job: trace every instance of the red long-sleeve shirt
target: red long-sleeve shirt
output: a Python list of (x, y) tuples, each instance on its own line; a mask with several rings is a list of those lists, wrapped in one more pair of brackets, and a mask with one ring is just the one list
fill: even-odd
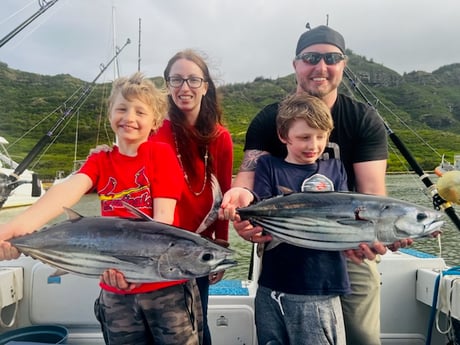
[[(187, 184), (181, 197), (176, 206), (179, 214), (179, 226), (190, 231), (195, 232), (210, 210), (213, 201), (211, 183), (208, 179), (205, 189), (201, 195), (197, 196), (192, 192)], [(233, 146), (231, 136), (229, 132), (225, 127), (218, 125), (218, 135), (209, 146), (209, 153), (213, 158), (213, 169), (223, 194), (231, 187), (233, 157)], [(217, 220), (200, 234), (206, 237), (213, 239), (220, 239), (228, 241), (228, 221)], [(170, 121), (166, 119), (158, 132), (151, 136), (149, 140), (169, 143), (176, 152), (176, 147)], [(196, 155), (198, 151), (197, 147), (192, 147), (186, 152), (181, 152), (182, 155), (194, 155), (195, 167), (198, 176), (204, 176), (204, 171), (205, 167), (202, 159)], [(203, 179), (196, 181), (191, 181), (191, 186), (194, 192), (198, 192), (202, 189)]]

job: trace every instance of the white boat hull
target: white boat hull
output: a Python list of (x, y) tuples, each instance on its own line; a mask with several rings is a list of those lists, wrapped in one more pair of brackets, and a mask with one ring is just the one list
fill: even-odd
[[(40, 194), (39, 196), (32, 196), (32, 188), (33, 190), (32, 181), (32, 172), (26, 171), (21, 175), (20, 180), (31, 181), (20, 185), (11, 192), (4, 204), (2, 208), (10, 208), (17, 207), (28, 206), (32, 204), (39, 199), (41, 195), (45, 194), (45, 190), (41, 182), (39, 182)], [(9, 169), (0, 168), (0, 172), (8, 176), (14, 171)]]
[[(104, 344), (98, 323), (93, 314), (93, 303), (99, 292), (98, 280), (85, 278), (70, 274), (54, 278), (48, 277), (55, 271), (51, 267), (28, 257), (23, 256), (17, 260), (0, 262), (0, 296), (5, 292), (18, 291), (19, 299), (14, 328), (32, 325), (41, 325), (58, 324), (66, 326), (70, 331), (67, 343), (76, 345), (89, 344)], [(445, 267), (444, 259), (430, 257), (422, 258), (398, 252), (383, 256), (379, 269), (382, 277), (381, 336), (383, 345), (424, 345), (431, 311), (431, 301), (433, 294), (435, 277), (438, 269)], [(254, 301), (256, 286), (254, 281), (225, 280), (211, 288), (208, 318), (214, 345), (226, 345), (239, 344), (253, 345), (257, 344), (254, 322)], [(17, 267), (24, 282), (16, 282), (17, 286), (10, 280), (4, 281), (2, 272), (8, 271), (10, 267)], [(16, 305), (13, 303), (4, 307), (2, 313), (3, 322), (6, 323), (14, 316)], [(446, 343), (445, 336), (434, 330), (431, 345), (442, 345)], [(456, 300), (455, 310), (459, 310), (460, 301)]]

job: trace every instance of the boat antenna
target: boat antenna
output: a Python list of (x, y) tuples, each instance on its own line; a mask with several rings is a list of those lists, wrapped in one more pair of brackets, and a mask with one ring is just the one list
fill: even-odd
[(31, 23), (39, 16), (49, 9), (49, 8), (55, 4), (58, 0), (49, 0), (51, 1), (43, 0), (38, 0), (39, 6), (40, 4), (40, 9), (36, 12), (30, 17), (13, 30), (0, 40), (0, 48), (4, 45)]
[(61, 116), (53, 125), (49, 131), (42, 137), (22, 161), (17, 166), (10, 176), (0, 173), (0, 210), (11, 192), (20, 185), (29, 182), (19, 180), (20, 175), (27, 169), (32, 162), (46, 146), (51, 140), (56, 130), (58, 130), (60, 126), (73, 116), (74, 112), (74, 109), (78, 109), (95, 87), (96, 82), (118, 56), (125, 47), (132, 41), (128, 38), (125, 44), (120, 48), (118, 48), (115, 54), (106, 65), (102, 64), (100, 66), (100, 71), (92, 81), (86, 84), (80, 96), (75, 101)]
[[(403, 142), (390, 127), (388, 123), (379, 115), (383, 122), (388, 135), (396, 147), (400, 152), (410, 166), (417, 174), (422, 182), (430, 193), (432, 198), (434, 208), (438, 210), (444, 210), (444, 211), (452, 221), (460, 232), (460, 221), (451, 202), (445, 200), (439, 195), (435, 185), (431, 180), (428, 174), (424, 172), (422, 168)], [(344, 70), (344, 74), (351, 83), (354, 90), (356, 90), (366, 103), (374, 109), (379, 114), (376, 108), (368, 99), (355, 82), (356, 76), (354, 78), (351, 69), (347, 66)]]
[[(113, 35), (112, 39), (113, 43), (113, 50), (114, 54), (116, 54), (118, 47), (116, 44), (117, 39), (116, 24), (116, 19), (115, 14), (116, 16), (115, 6), (113, 6), (112, 9), (112, 31)], [(115, 58), (114, 65), (114, 80), (118, 78), (119, 76), (119, 65), (118, 58)]]
[(141, 18), (139, 18), (139, 28), (138, 45), (138, 72), (140, 71), (141, 59)]

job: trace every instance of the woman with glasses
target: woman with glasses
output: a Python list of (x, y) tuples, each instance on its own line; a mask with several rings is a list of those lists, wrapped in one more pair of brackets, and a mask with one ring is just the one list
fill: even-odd
[[(221, 195), (230, 188), (232, 176), (233, 148), (230, 132), (222, 124), (222, 111), (219, 102), (216, 87), (210, 75), (209, 70), (204, 59), (193, 50), (185, 50), (177, 53), (170, 59), (165, 69), (164, 74), (168, 91), (169, 111), (162, 127), (150, 139), (154, 141), (160, 141), (169, 143), (175, 151), (182, 169), (186, 187), (184, 192), (176, 207), (179, 213), (180, 227), (200, 234), (221, 244), (228, 245), (228, 221), (216, 220), (211, 216), (213, 208), (220, 205)], [(219, 272), (209, 276), (198, 278), (197, 281), (200, 292), (203, 309), (203, 345), (211, 344), (210, 334), (207, 324), (207, 312), (209, 284), (214, 284), (222, 279), (224, 272)]]

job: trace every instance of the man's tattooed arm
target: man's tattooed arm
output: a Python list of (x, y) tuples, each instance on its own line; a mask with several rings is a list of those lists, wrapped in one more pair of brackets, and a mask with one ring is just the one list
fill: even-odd
[(246, 150), (244, 154), (243, 160), (240, 166), (239, 172), (251, 172), (255, 171), (257, 163), (258, 158), (264, 155), (269, 154), (268, 152), (259, 150)]

